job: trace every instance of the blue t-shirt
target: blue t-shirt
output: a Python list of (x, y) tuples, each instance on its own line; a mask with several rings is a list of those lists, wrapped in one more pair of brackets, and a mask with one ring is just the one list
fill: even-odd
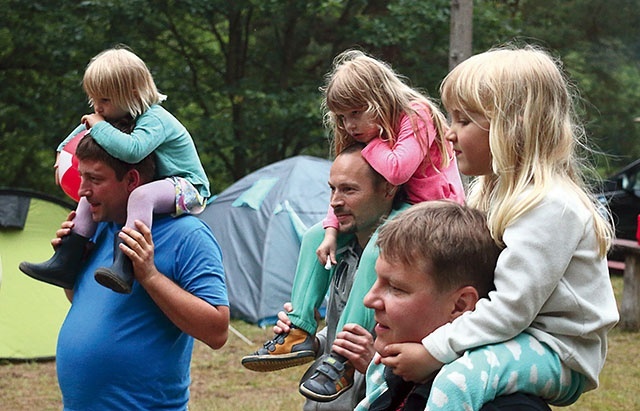
[[(132, 293), (127, 295), (119, 294), (98, 284), (93, 275), (98, 267), (112, 265), (114, 239), (121, 227), (114, 224), (100, 223), (95, 238), (97, 245), (76, 283), (72, 305), (59, 333), (57, 352), (57, 372), (65, 410), (140, 410), (144, 409), (185, 410), (189, 399), (190, 367), (193, 338), (179, 330), (161, 311), (139, 283), (134, 282)], [(221, 251), (209, 228), (200, 220), (191, 215), (178, 218), (159, 218), (154, 221), (152, 233), (155, 250), (155, 263), (158, 270), (188, 291), (215, 306), (228, 306)]]

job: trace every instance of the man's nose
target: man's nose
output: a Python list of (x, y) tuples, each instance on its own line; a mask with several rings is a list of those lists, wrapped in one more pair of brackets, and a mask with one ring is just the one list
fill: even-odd
[(334, 208), (343, 204), (343, 197), (337, 192), (335, 192), (331, 194), (330, 201), (330, 206)]
[(81, 180), (81, 182), (78, 191), (78, 196), (81, 197), (85, 197), (89, 195), (90, 191), (88, 184)]
[(376, 294), (378, 290), (376, 286), (378, 282), (376, 281), (369, 291), (365, 296), (363, 300), (363, 304), (367, 307), (370, 308), (374, 308), (374, 307), (378, 301), (377, 294)]

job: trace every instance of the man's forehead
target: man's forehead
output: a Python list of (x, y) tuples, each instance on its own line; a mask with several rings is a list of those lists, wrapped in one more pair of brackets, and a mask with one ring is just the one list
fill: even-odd
[(342, 186), (358, 187), (369, 186), (371, 185), (371, 176), (368, 170), (358, 167), (351, 168), (345, 167), (346, 168), (335, 169), (330, 172), (329, 177), (329, 185), (337, 187)]
[(330, 176), (334, 175), (349, 174), (353, 176), (358, 176), (359, 180), (363, 176), (369, 176), (372, 172), (371, 168), (363, 157), (361, 156), (360, 152), (352, 152), (348, 153), (344, 153), (337, 156), (330, 169)]
[(105, 164), (104, 162), (96, 160), (88, 160), (79, 160), (78, 165), (78, 171), (82, 174), (99, 174), (104, 175), (106, 174), (115, 173), (113, 169)]
[(344, 175), (345, 174), (337, 176), (330, 176), (328, 182), (329, 186), (334, 187), (350, 187), (357, 188), (367, 186), (367, 182), (361, 179), (353, 178), (352, 176)]

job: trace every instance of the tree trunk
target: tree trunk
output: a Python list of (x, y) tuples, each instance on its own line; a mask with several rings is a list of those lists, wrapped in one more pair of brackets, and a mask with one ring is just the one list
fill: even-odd
[(449, 70), (453, 69), (454, 67), (467, 58), (471, 56), (472, 50), (473, 28), (473, 0), (451, 0), (450, 40), (449, 65)]

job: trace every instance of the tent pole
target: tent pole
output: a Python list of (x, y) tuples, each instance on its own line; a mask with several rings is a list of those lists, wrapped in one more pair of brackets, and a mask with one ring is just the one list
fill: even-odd
[(253, 342), (246, 337), (231, 325), (229, 325), (229, 328), (232, 332), (234, 334), (237, 336), (248, 345), (253, 346), (254, 344)]

